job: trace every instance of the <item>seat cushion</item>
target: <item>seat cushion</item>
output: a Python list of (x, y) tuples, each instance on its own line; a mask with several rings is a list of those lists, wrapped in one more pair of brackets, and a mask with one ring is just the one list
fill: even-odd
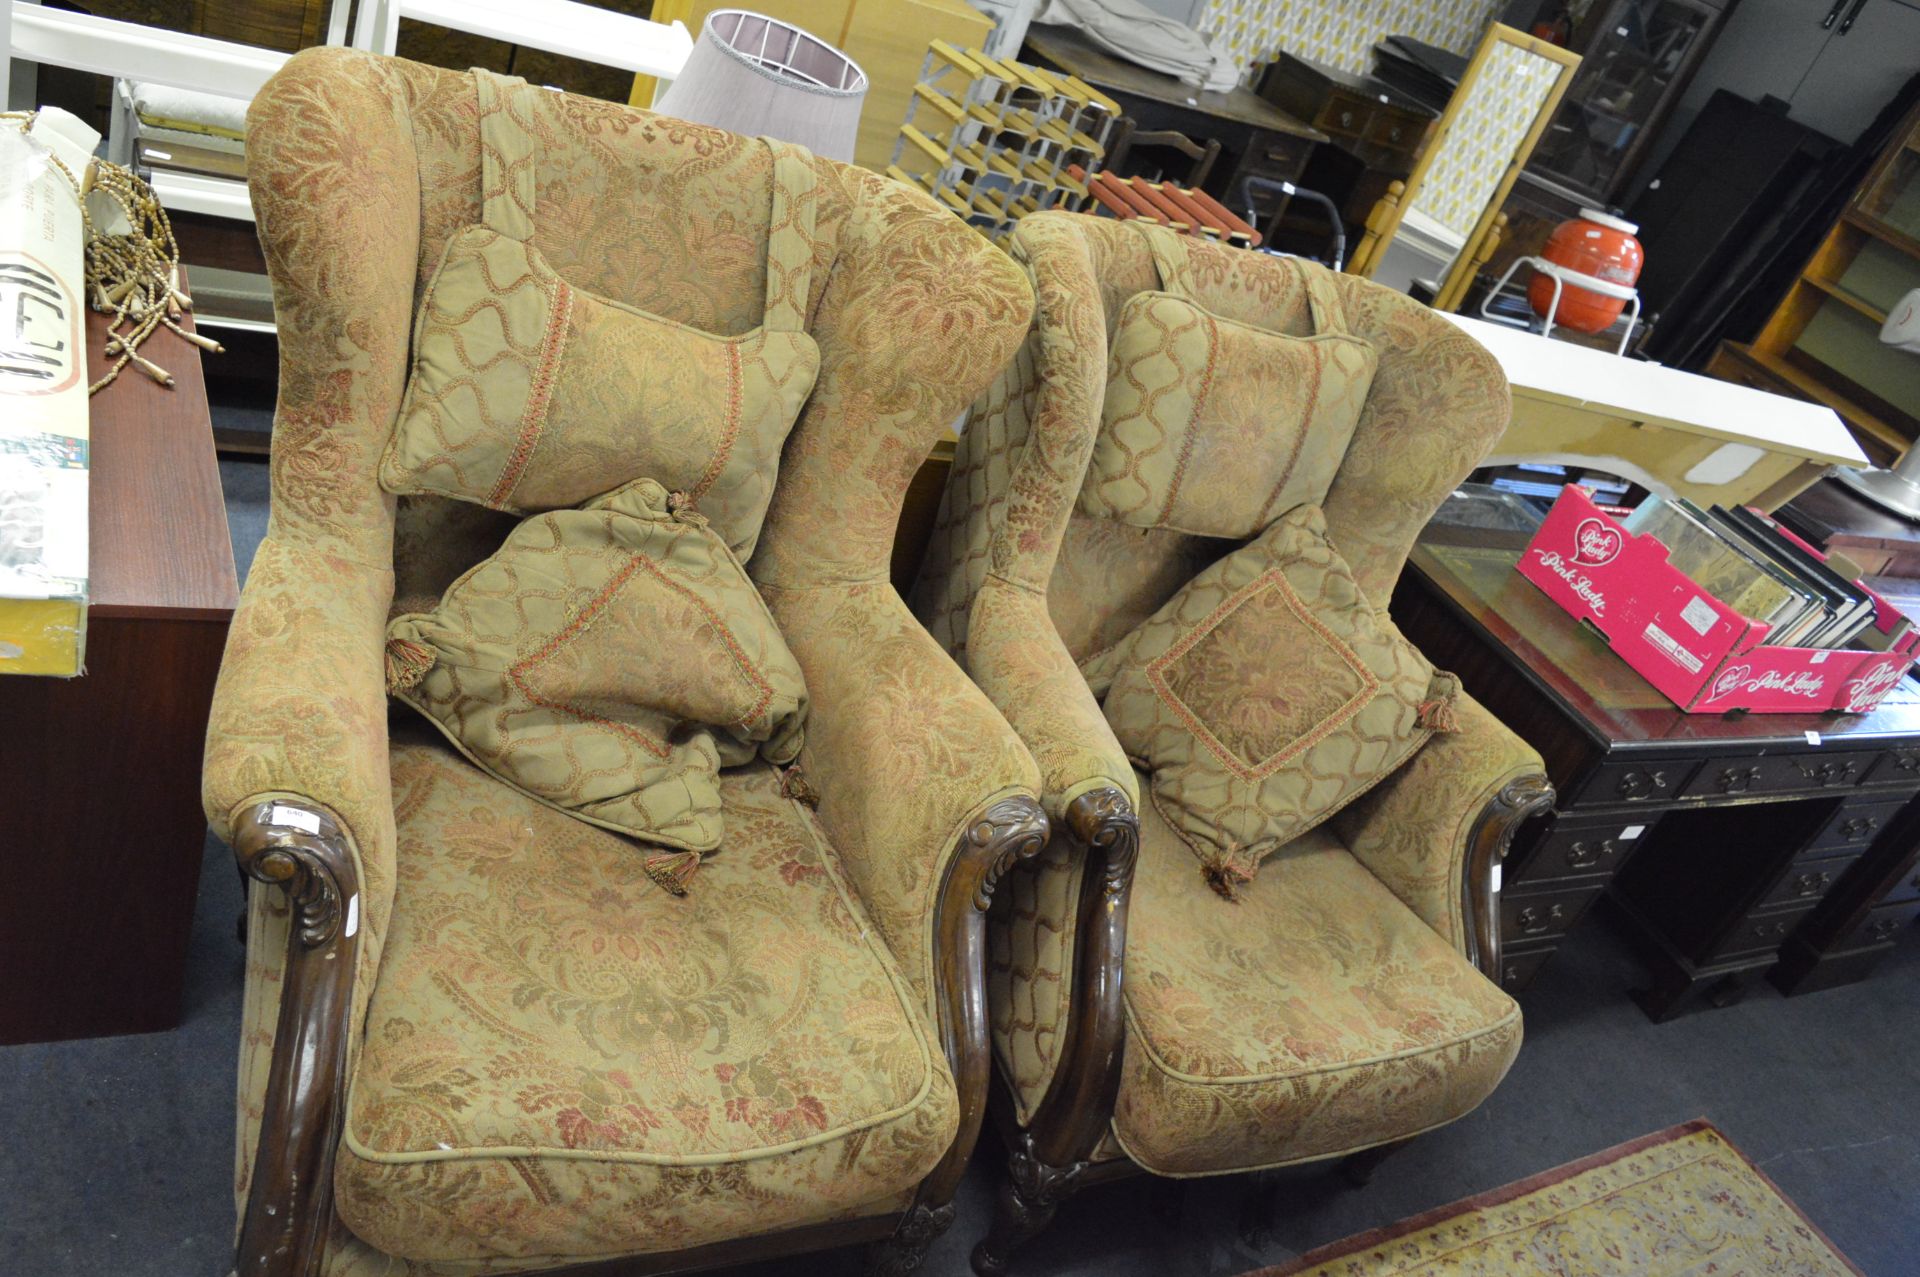
[(1522, 1040), (1519, 1008), (1353, 858), (1324, 825), (1278, 851), (1233, 902), (1208, 891), (1192, 872), (1190, 854), (1153, 805), (1141, 810), (1141, 848), (1133, 892), (1124, 977), (1127, 1024), (1122, 1081), (1113, 1124), (1120, 1147), (1141, 1166), (1166, 1176), (1224, 1173), (1328, 1157), (1409, 1136), (1461, 1117), (1489, 1094), (1508, 1070)]
[(847, 887), (811, 812), (781, 796), (778, 773), (760, 763), (721, 776), (727, 837), (702, 872), (704, 889), (675, 899), (648, 882), (636, 844), (548, 808), (485, 776), (440, 744), (404, 740), (392, 752), (399, 850), (393, 915), (350, 1094), (335, 1180), (337, 1213), (361, 1240), (388, 1254), (425, 1261), (521, 1260), (532, 1263), (676, 1250), (891, 1207), (938, 1162), (957, 1132), (957, 1102), (949, 1071), (924, 1015)]

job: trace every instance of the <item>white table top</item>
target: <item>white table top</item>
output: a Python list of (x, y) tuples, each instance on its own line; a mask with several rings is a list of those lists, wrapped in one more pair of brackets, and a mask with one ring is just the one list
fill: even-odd
[(1839, 416), (1829, 407), (1544, 337), (1501, 324), (1449, 313), (1445, 316), (1482, 343), (1500, 362), (1517, 396), (1532, 396), (1622, 417), (1850, 467), (1866, 467), (1869, 461)]

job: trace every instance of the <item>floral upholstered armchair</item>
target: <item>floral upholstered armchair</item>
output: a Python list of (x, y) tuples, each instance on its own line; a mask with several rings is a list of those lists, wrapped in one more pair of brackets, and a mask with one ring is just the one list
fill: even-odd
[[(1324, 532), (1379, 617), (1419, 530), (1506, 425), (1508, 388), (1492, 357), (1448, 321), (1400, 294), (1307, 264), (1185, 239), (1184, 285), (1214, 338), (1183, 376), (1163, 376), (1120, 360), (1116, 325), (1130, 300), (1165, 309), (1163, 250), (1133, 223), (1047, 213), (1021, 221), (1011, 250), (1032, 274), (1039, 318), (1028, 342), (976, 406), (962, 440), (914, 601), (917, 613), (1009, 717), (1038, 760), (1054, 837), (1043, 855), (1012, 873), (992, 911), (990, 990), (995, 1052), (1008, 1098), (1011, 1168), (991, 1234), (973, 1254), (979, 1272), (997, 1272), (1075, 1187), (1138, 1169), (1181, 1178), (1247, 1171), (1383, 1148), (1461, 1116), (1493, 1090), (1519, 1049), (1520, 1012), (1491, 980), (1498, 967), (1495, 869), (1518, 823), (1552, 798), (1537, 754), (1464, 694), (1449, 698), (1443, 728), (1373, 788), (1273, 853), (1255, 875), (1213, 866), (1214, 892), (1117, 736), (1089, 678), (1132, 632), (1244, 541), (1088, 512), (1171, 457), (1136, 433), (1111, 473), (1099, 472), (1097, 444), (1141, 419), (1113, 412), (1113, 396), (1224, 395), (1233, 341), (1311, 334), (1322, 306), (1337, 310), (1376, 367), (1345, 446), (1292, 457), (1288, 472), (1324, 469)], [(1228, 508), (1262, 509), (1251, 452), (1211, 489), (1192, 508), (1199, 523)], [(1213, 701), (1233, 700), (1262, 672), (1217, 646), (1194, 674)], [(1263, 448), (1288, 386), (1247, 398), (1253, 454)], [(1190, 478), (1209, 440), (1176, 458)], [(1278, 651), (1261, 663), (1307, 661), (1307, 652)], [(1153, 356), (1182, 337), (1174, 325), (1159, 334)]]
[[(905, 1270), (951, 1217), (951, 1197), (979, 1129), (990, 1068), (984, 989), (985, 910), (1000, 874), (1046, 842), (1033, 759), (1002, 717), (913, 618), (888, 582), (888, 555), (905, 488), (933, 440), (1013, 353), (1031, 321), (1031, 294), (1018, 266), (926, 199), (872, 173), (800, 155), (813, 206), (794, 296), (783, 296), (768, 251), (781, 196), (768, 144), (598, 101), (520, 87), (522, 155), (483, 154), (485, 80), (396, 60), (328, 48), (297, 54), (250, 109), (250, 187), (275, 292), (281, 351), (270, 521), (234, 621), (208, 735), (204, 805), (252, 881), (237, 1143), (238, 1273), (255, 1275), (496, 1274), (628, 1259), (621, 1271), (680, 1269), (867, 1240), (880, 1267)], [(431, 604), (522, 523), (476, 503), (391, 494), (378, 469), (401, 412), (420, 298), (455, 236), (506, 186), (527, 193), (533, 241), (579, 308), (587, 294), (713, 335), (745, 334), (779, 301), (818, 346), (818, 376), (786, 442), (748, 570), (807, 683), (804, 782), (761, 761), (719, 772), (726, 834), (689, 889), (662, 890), (639, 845), (528, 797), (468, 763), (409, 711), (391, 707), (390, 617)]]

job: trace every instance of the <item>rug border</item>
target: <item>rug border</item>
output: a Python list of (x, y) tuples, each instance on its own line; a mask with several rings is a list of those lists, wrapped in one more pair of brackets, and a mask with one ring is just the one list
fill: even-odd
[(1660, 1144), (1674, 1142), (1702, 1131), (1710, 1131), (1738, 1156), (1744, 1165), (1783, 1202), (1855, 1277), (1867, 1277), (1802, 1209), (1737, 1144), (1704, 1115), (1610, 1147), (1523, 1178), (1315, 1248), (1286, 1264), (1259, 1268), (1243, 1273), (1240, 1277), (1293, 1277), (1309, 1268), (1342, 1258), (1430, 1227), (1450, 1217), (1499, 1205)]

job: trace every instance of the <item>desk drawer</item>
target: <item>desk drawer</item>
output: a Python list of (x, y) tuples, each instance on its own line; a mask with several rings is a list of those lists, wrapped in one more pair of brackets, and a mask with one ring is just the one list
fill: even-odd
[(1852, 787), (1859, 784), (1878, 755), (1873, 751), (1818, 751), (1801, 754), (1768, 756), (1725, 762), (1711, 761), (1701, 768), (1681, 792), (1687, 797), (1712, 797), (1770, 793), (1811, 792)]
[(1904, 800), (1890, 802), (1865, 804), (1851, 802), (1842, 805), (1800, 854), (1804, 856), (1825, 856), (1848, 850), (1862, 851), (1873, 842), (1905, 804)]
[(1312, 122), (1315, 127), (1329, 134), (1356, 138), (1365, 135), (1379, 113), (1377, 105), (1338, 93), (1329, 96), (1322, 105)]
[(1572, 927), (1605, 888), (1604, 882), (1568, 890), (1517, 895), (1502, 893), (1500, 904), (1502, 941), (1515, 943), (1560, 936)]
[(1295, 181), (1304, 167), (1312, 145), (1302, 139), (1279, 133), (1257, 134), (1236, 169), (1226, 197), (1230, 201), (1238, 201), (1240, 183), (1249, 175), (1283, 181)]
[(1878, 763), (1873, 769), (1868, 779), (1872, 784), (1912, 784), (1920, 781), (1920, 748), (1897, 748), (1885, 752)]
[(1528, 944), (1502, 947), (1500, 986), (1510, 994), (1518, 993), (1528, 987), (1557, 948), (1552, 944)]
[(1912, 900), (1920, 900), (1920, 866), (1913, 867), (1892, 886), (1882, 899), (1881, 904), (1901, 903)]
[(1713, 962), (1775, 951), (1814, 906), (1808, 904), (1788, 911), (1750, 916), (1742, 921), (1702, 960), (1701, 965), (1709, 965)]
[(1837, 952), (1892, 942), (1920, 916), (1920, 898), (1903, 903), (1878, 906), (1868, 912), (1865, 918), (1834, 947)]
[(1807, 863), (1794, 863), (1755, 908), (1768, 909), (1789, 904), (1811, 904), (1824, 897), (1859, 857), (1855, 856), (1819, 860)]
[(1418, 151), (1431, 121), (1383, 108), (1376, 113), (1363, 134), (1363, 141), (1373, 147), (1411, 160)]
[(1649, 824), (1619, 821), (1591, 824), (1570, 824), (1562, 819), (1519, 863), (1509, 880), (1516, 885), (1552, 879), (1592, 876), (1608, 876), (1617, 871), (1644, 837)]
[(1571, 808), (1646, 803), (1653, 804), (1670, 802), (1681, 794), (1689, 779), (1702, 764), (1696, 759), (1609, 763), (1597, 768), (1589, 780), (1568, 803)]

